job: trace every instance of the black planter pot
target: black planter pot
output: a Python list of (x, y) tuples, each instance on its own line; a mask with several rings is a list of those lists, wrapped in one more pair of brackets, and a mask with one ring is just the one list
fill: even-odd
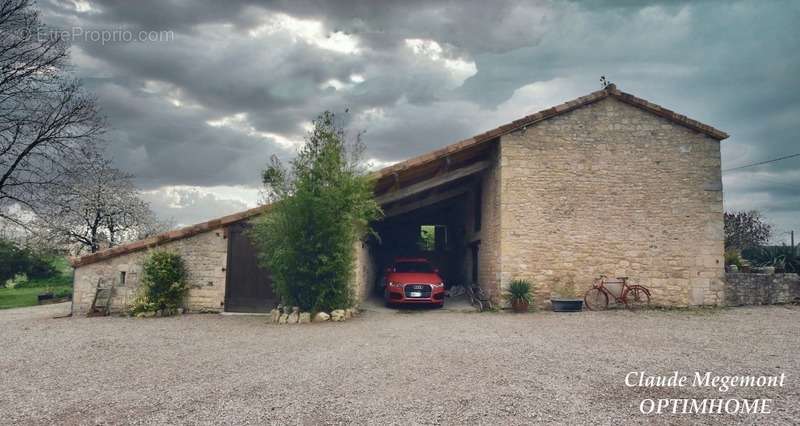
[(37, 296), (37, 302), (40, 304), (45, 301), (49, 301), (53, 299), (54, 297), (53, 293), (43, 293), (38, 295)]
[(551, 298), (552, 311), (557, 312), (579, 312), (582, 310), (583, 300), (575, 298)]

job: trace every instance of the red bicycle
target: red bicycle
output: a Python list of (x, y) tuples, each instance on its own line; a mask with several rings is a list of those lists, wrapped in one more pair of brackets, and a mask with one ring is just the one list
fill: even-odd
[[(595, 280), (592, 286), (585, 294), (584, 299), (584, 303), (589, 310), (596, 311), (607, 309), (610, 296), (613, 297), (616, 303), (624, 304), (626, 308), (633, 309), (638, 309), (650, 305), (650, 291), (646, 287), (639, 285), (628, 285), (628, 277), (618, 277), (615, 279), (609, 279), (605, 276), (601, 274), (600, 278)], [(621, 285), (619, 298), (605, 286), (608, 284)]]

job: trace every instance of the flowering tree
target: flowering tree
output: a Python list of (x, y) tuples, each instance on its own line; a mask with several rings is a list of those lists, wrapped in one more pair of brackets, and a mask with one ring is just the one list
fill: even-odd
[(767, 243), (771, 236), (772, 230), (772, 226), (765, 222), (759, 211), (752, 210), (750, 211), (745, 211), (725, 212), (724, 217), (725, 245), (725, 250), (731, 250), (740, 251), (747, 248), (761, 246)]

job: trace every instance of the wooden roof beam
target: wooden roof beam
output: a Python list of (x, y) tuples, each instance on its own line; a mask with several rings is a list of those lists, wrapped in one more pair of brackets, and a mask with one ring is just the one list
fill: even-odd
[(484, 160), (448, 172), (442, 173), (432, 178), (423, 181), (376, 197), (378, 204), (383, 205), (400, 200), (419, 193), (471, 175), (482, 171), (490, 167), (491, 163), (489, 160)]
[(397, 205), (384, 211), (384, 218), (396, 216), (426, 207), (466, 193), (471, 190), (470, 186), (459, 186), (459, 187), (440, 192), (434, 193), (422, 199), (408, 203)]

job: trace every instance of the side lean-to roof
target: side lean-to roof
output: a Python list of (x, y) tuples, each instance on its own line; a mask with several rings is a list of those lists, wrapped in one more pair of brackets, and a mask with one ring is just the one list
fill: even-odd
[[(672, 122), (721, 141), (729, 137), (727, 133), (648, 101), (618, 90), (612, 83), (603, 89), (530, 115), (461, 141), (376, 171), (373, 175), (377, 182), (376, 190), (378, 194), (387, 192), (394, 182), (402, 181), (404, 175), (438, 164), (442, 160), (459, 153), (478, 148), (493, 141), (502, 136), (523, 128), (610, 97), (661, 117)], [(268, 205), (254, 208), (234, 214), (186, 227), (166, 232), (149, 238), (120, 245), (85, 256), (71, 259), (72, 266), (77, 267), (125, 254), (157, 246), (169, 242), (224, 227), (228, 225), (255, 217), (268, 209)]]

